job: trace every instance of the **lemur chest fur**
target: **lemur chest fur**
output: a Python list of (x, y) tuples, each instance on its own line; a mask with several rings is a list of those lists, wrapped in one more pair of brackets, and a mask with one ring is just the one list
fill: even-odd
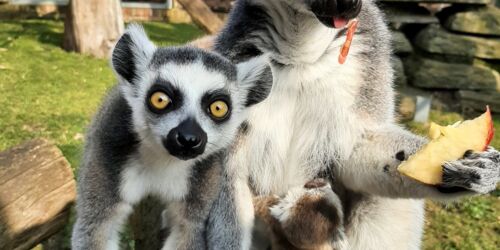
[(254, 189), (258, 193), (269, 193), (282, 194), (294, 186), (301, 185), (315, 176), (329, 165), (339, 160), (348, 157), (357, 138), (363, 129), (363, 125), (356, 121), (353, 108), (358, 90), (359, 74), (356, 73), (356, 63), (354, 59), (342, 66), (332, 63), (332, 68), (316, 68), (314, 64), (298, 66), (273, 67), (273, 73), (276, 79), (271, 93), (267, 100), (257, 106), (251, 111), (249, 122), (251, 128), (243, 143), (248, 144), (238, 149), (247, 151), (243, 153), (236, 153), (237, 157), (246, 157), (242, 162), (249, 170), (250, 179)]
[(190, 179), (194, 163), (190, 161), (182, 161), (174, 160), (167, 156), (159, 157), (154, 158), (150, 156), (138, 153), (137, 157), (131, 158), (128, 162), (122, 174), (122, 179), (120, 191), (123, 200), (131, 204), (136, 204), (144, 197), (151, 194), (159, 197), (164, 200), (180, 200), (188, 194), (190, 186)]

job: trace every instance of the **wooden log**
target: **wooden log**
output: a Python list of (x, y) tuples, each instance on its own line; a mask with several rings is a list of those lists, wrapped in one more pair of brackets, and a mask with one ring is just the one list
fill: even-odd
[(71, 0), (69, 6), (65, 21), (64, 44), (64, 48), (69, 51), (74, 51), (80, 53), (92, 55), (99, 58), (104, 58), (108, 57), (111, 49), (120, 37), (124, 30), (122, 11), (119, 0)]
[(224, 24), (222, 20), (214, 13), (211, 10), (202, 0), (177, 0), (184, 8), (189, 14), (195, 23), (205, 30), (211, 34), (214, 34), (220, 31)]
[(76, 187), (74, 177), (70, 166), (58, 148), (45, 140), (34, 140), (0, 153), (0, 249), (29, 249), (63, 229), (69, 220), (70, 207), (74, 203), (76, 195)]

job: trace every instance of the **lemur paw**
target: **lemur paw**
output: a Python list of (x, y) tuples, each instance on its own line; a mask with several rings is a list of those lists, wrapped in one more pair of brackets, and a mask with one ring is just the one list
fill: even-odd
[(443, 182), (442, 189), (447, 190), (460, 188), (482, 194), (488, 193), (496, 189), (497, 184), (500, 179), (500, 152), (491, 147), (489, 147), (486, 151), (478, 153), (468, 152), (464, 155), (464, 158), (456, 161), (448, 162), (443, 165)]
[(346, 245), (343, 226), (343, 215), (341, 202), (328, 183), (320, 179), (316, 179), (308, 183), (303, 187), (292, 188), (285, 197), (281, 199), (278, 203), (270, 208), (271, 215), (279, 221), (284, 234), (289, 242), (299, 249), (322, 249), (327, 245), (335, 249), (343, 249)]

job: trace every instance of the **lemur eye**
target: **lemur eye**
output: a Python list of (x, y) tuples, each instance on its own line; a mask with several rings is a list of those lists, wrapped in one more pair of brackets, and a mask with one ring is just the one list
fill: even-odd
[(163, 110), (167, 108), (171, 102), (171, 100), (168, 95), (163, 92), (158, 91), (158, 92), (153, 93), (150, 98), (150, 103), (152, 107), (158, 110)]
[(226, 118), (229, 112), (229, 107), (227, 103), (223, 101), (219, 100), (212, 103), (209, 108), (210, 113), (214, 118), (218, 119), (222, 119)]

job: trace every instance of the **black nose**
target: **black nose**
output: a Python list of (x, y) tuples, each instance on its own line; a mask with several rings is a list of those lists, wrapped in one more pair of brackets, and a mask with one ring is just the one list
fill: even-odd
[(334, 23), (333, 18), (341, 18), (346, 20), (350, 20), (358, 16), (361, 10), (362, 4), (362, 0), (309, 0), (308, 4), (309, 4), (310, 9), (315, 15), (319, 21), (328, 27), (334, 28)]
[(200, 155), (204, 152), (207, 141), (207, 135), (200, 125), (195, 120), (191, 118), (186, 120), (182, 122), (175, 128), (171, 130), (167, 136), (163, 141), (164, 147), (168, 150), (170, 154), (180, 159), (185, 160), (192, 159)]
[(186, 148), (194, 148), (200, 145), (202, 141), (200, 134), (184, 133), (181, 132), (177, 133), (177, 143), (183, 147)]

